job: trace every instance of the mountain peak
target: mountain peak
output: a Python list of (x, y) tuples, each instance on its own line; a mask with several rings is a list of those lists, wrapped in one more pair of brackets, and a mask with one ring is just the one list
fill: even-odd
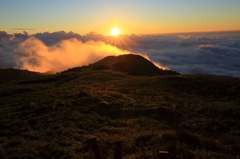
[(96, 70), (107, 69), (111, 69), (115, 71), (122, 72), (124, 72), (131, 75), (174, 75), (179, 74), (179, 73), (169, 70), (164, 70), (160, 69), (153, 64), (153, 63), (142, 56), (134, 54), (124, 54), (126, 55), (112, 56), (108, 56), (97, 62), (91, 65), (90, 64), (91, 69)]

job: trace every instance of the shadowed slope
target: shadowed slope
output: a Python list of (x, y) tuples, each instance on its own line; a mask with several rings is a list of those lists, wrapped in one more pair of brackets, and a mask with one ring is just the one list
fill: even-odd
[[(74, 159), (79, 158), (90, 159), (94, 158), (90, 137), (96, 136), (104, 158), (113, 158), (115, 141), (122, 141), (122, 150), (125, 158), (157, 158), (157, 151), (161, 150), (168, 151), (171, 158), (180, 159), (185, 158), (189, 159), (202, 158), (219, 158), (224, 159), (239, 158), (240, 150), (239, 138), (240, 134), (240, 91), (240, 78), (209, 75), (183, 75), (161, 76), (133, 76), (113, 71), (90, 71), (97, 68), (96, 64), (92, 65), (76, 68), (71, 71), (54, 75), (47, 75), (35, 77), (30, 79), (26, 78), (21, 80), (0, 82), (0, 158), (8, 159), (19, 158), (37, 158), (41, 159), (50, 158), (63, 158)], [(100, 67), (102, 61), (106, 69), (115, 69), (113, 64), (121, 62), (118, 57), (108, 57), (98, 62)], [(120, 56), (126, 65), (139, 56), (123, 59), (127, 56)]]
[(88, 66), (78, 68), (74, 69), (71, 69), (71, 71), (84, 70), (105, 70), (109, 69), (114, 71), (123, 72), (132, 75), (175, 75), (179, 74), (179, 73), (169, 70), (164, 70), (160, 69), (157, 67), (150, 61), (139, 55), (132, 54), (128, 54), (126, 55), (114, 56), (110, 56), (106, 57), (99, 61), (95, 63)]
[(175, 75), (180, 73), (168, 70), (162, 70), (157, 67), (151, 62), (143, 57), (139, 55), (129, 54), (126, 55), (114, 56), (108, 56), (92, 65), (91, 67), (94, 69), (98, 68), (100, 66), (104, 65), (116, 71), (125, 72), (131, 75)]
[(0, 69), (0, 81), (3, 80), (16, 80), (23, 79), (31, 77), (39, 76), (40, 74), (40, 73), (28, 71), (29, 70), (22, 70), (10, 68), (5, 68), (7, 69)]

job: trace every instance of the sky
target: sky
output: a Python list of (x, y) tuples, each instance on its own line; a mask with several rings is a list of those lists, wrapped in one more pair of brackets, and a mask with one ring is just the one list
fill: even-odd
[[(141, 55), (153, 62), (162, 69), (169, 69), (184, 74), (204, 74), (223, 75), (236, 77), (240, 77), (240, 9), (240, 0), (0, 0), (0, 68), (8, 68), (25, 69), (38, 72), (50, 72), (54, 73), (96, 62), (107, 56), (127, 54), (131, 53)], [(121, 29), (121, 34), (117, 36), (111, 35), (111, 29), (115, 27)]]
[(122, 34), (157, 34), (162, 33), (185, 32), (219, 31), (234, 30), (240, 30), (240, 1), (238, 0), (40, 0), (0, 0), (0, 30), (4, 30), (11, 33), (14, 33), (26, 31), (31, 34), (34, 34), (38, 32), (53, 32), (63, 30), (67, 32), (71, 31), (83, 35), (93, 31), (102, 34), (109, 34), (112, 27), (117, 27), (121, 30)]

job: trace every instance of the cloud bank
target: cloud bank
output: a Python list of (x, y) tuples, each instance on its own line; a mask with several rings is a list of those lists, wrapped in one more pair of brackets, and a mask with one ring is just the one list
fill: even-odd
[(70, 68), (89, 64), (97, 61), (107, 56), (112, 55), (117, 55), (129, 53), (127, 51), (123, 51), (112, 46), (99, 41), (97, 42), (91, 41), (84, 43), (74, 38), (63, 40), (54, 45), (50, 46), (46, 46), (43, 42), (38, 39), (34, 37), (30, 37), (25, 41), (19, 44), (17, 51), (21, 56), (18, 60), (18, 66), (25, 69), (38, 72), (45, 72), (50, 71), (59, 72)]
[(196, 34), (183, 35), (179, 34), (180, 35), (154, 36), (156, 37), (151, 36), (145, 37), (153, 42), (147, 44), (148, 48), (137, 51), (137, 52), (142, 53), (146, 53), (151, 60), (158, 62), (162, 65), (167, 67), (178, 72), (185, 74), (207, 74), (224, 75), (231, 76), (240, 77), (240, 32), (227, 32), (224, 34), (220, 32), (219, 34), (215, 33), (213, 34), (209, 33)]
[(121, 35), (118, 37), (113, 37), (92, 32), (85, 35), (80, 35), (76, 33), (60, 31), (51, 33), (47, 32), (30, 35), (27, 32), (11, 34), (4, 31), (0, 31), (0, 68), (12, 67), (17, 68), (40, 72), (52, 71), (57, 72), (65, 70), (69, 68), (85, 65), (95, 62), (106, 56), (113, 55), (118, 55), (128, 53), (136, 53), (148, 56), (150, 60), (155, 62), (166, 68), (176, 71), (183, 74), (206, 74), (225, 75), (237, 77), (240, 77), (240, 31), (230, 32), (198, 33), (190, 33), (158, 35), (137, 35), (133, 34), (129, 35)]
[(41, 34), (37, 34), (34, 36), (29, 36), (26, 34), (15, 34), (11, 35), (6, 32), (0, 32), (0, 67), (2, 68), (11, 67), (30, 70), (31, 71), (42, 72), (46, 72), (50, 71), (57, 72), (63, 71), (70, 68), (89, 64), (97, 61), (107, 56), (112, 55), (117, 55), (129, 53), (128, 51), (124, 51), (113, 46), (104, 43), (100, 41), (88, 41), (84, 43), (80, 40), (76, 38), (75, 34), (62, 32), (53, 33), (49, 35), (49, 33)]

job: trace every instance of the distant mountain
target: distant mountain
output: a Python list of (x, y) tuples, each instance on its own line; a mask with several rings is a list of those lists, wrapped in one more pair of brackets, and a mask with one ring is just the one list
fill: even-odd
[[(63, 72), (75, 72), (87, 70), (110, 70), (114, 71), (121, 72), (131, 75), (138, 75), (142, 76), (143, 75), (147, 76), (160, 75), (178, 75), (179, 73), (169, 70), (164, 70), (160, 69), (157, 67), (150, 61), (139, 55), (131, 54), (125, 54), (127, 55), (113, 56), (108, 56), (97, 62), (89, 65), (90, 66), (85, 66), (73, 68)], [(43, 73), (34, 72), (26, 70), (22, 70), (11, 68), (7, 68), (5, 69), (0, 69), (0, 81), (13, 80), (18, 80), (25, 79), (38, 76), (41, 75), (52, 74), (48, 72), (43, 74)]]
[(160, 69), (157, 67), (150, 61), (139, 55), (131, 54), (125, 54), (127, 55), (114, 56), (110, 56), (106, 57), (99, 61), (95, 63), (88, 66), (80, 67), (82, 68), (71, 69), (71, 71), (78, 70), (105, 70), (109, 69), (115, 71), (122, 72), (126, 73), (130, 75), (175, 75), (179, 74), (179, 73), (169, 70), (164, 70)]
[(31, 77), (39, 76), (41, 74), (37, 72), (33, 72), (26, 70), (22, 70), (11, 68), (7, 68), (5, 69), (0, 69), (0, 81), (3, 80), (1, 81), (5, 80), (3, 81), (8, 80), (16, 80), (23, 79)]

